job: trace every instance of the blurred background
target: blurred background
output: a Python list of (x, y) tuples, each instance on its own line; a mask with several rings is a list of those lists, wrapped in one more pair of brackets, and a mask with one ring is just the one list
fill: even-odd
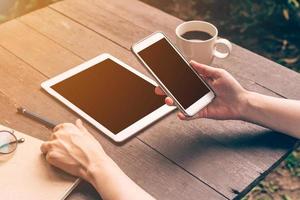
[(300, 72), (300, 0), (239, 0), (224, 0), (220, 1), (216, 0), (164, 0), (160, 1), (156, 0), (141, 0), (167, 12), (184, 20), (189, 20), (198, 19), (208, 21), (214, 24), (218, 27), (220, 36), (224, 37), (237, 44), (266, 57), (272, 60), (296, 71)]
[[(198, 19), (208, 21), (216, 25), (220, 32), (220, 36), (224, 37), (239, 45), (257, 53), (285, 66), (296, 71), (300, 72), (300, 0), (245, 0), (241, 1), (237, 0), (224, 0), (220, 1), (216, 0), (141, 0), (144, 2), (167, 12), (184, 20)], [(0, 0), (0, 23), (24, 14), (38, 8), (42, 7), (59, 0)]]
[(8, 20), (22, 15), (31, 11), (45, 6), (51, 3), (53, 3), (60, 0), (0, 0), (0, 23), (2, 23)]
[[(144, 2), (184, 20), (194, 20), (196, 19), (208, 21), (214, 24), (218, 27), (220, 36), (226, 38), (235, 43), (285, 66), (295, 71), (300, 72), (300, 0), (221, 0), (141, 0)], [(248, 200), (300, 200), (300, 150), (296, 150), (290, 154), (288, 158), (273, 172), (268, 176), (243, 199)], [(6, 21), (34, 10), (55, 2), (60, 0), (0, 0), (0, 24)]]

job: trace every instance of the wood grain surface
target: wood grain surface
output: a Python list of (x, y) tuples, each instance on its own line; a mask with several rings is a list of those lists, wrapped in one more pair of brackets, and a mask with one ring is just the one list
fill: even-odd
[[(0, 26), (0, 38), (7, 35), (5, 42), (0, 41), (0, 45), (4, 46), (1, 50), (1, 65), (2, 75), (7, 74), (9, 78), (1, 79), (5, 84), (1, 84), (1, 91), (5, 96), (13, 98), (14, 105), (24, 105), (29, 109), (37, 112), (59, 122), (74, 122), (77, 116), (65, 107), (56, 101), (40, 89), (40, 84), (49, 77), (70, 68), (69, 64), (71, 60), (76, 61), (83, 62), (83, 60), (74, 54), (47, 38), (17, 20), (14, 20)], [(189, 194), (189, 198), (196, 199), (201, 195), (205, 195), (211, 199), (224, 199), (224, 198), (188, 173), (142, 142), (137, 139), (133, 139), (124, 145), (118, 146), (108, 140), (101, 134), (89, 126), (90, 130), (101, 143), (110, 156), (119, 164), (130, 177), (154, 196), (161, 198), (178, 198), (185, 199)], [(39, 132), (26, 131), (33, 135), (42, 139), (47, 139), (51, 130), (43, 130), (39, 129)], [(39, 64), (43, 62), (53, 63), (57, 60), (61, 60), (56, 66), (52, 65), (46, 68)], [(19, 46), (27, 44), (26, 52), (24, 54)], [(174, 179), (177, 181), (172, 181), (167, 185), (166, 180)], [(10, 115), (16, 115), (14, 108)], [(27, 35), (21, 39), (17, 39), (21, 35)], [(19, 32), (16, 34), (8, 34), (8, 32)], [(5, 118), (0, 122), (5, 124)], [(49, 46), (53, 48), (43, 48)], [(57, 54), (58, 50), (62, 54)], [(10, 49), (10, 52), (4, 49)], [(34, 38), (38, 39), (34, 42)], [(32, 41), (32, 45), (28, 44)], [(14, 124), (10, 125), (14, 128)]]
[[(131, 45), (144, 37), (157, 30), (164, 31), (174, 43), (175, 39), (174, 30), (181, 20), (136, 0), (119, 1), (115, 0), (65, 0), (16, 19), (0, 25), (0, 75), (5, 78), (0, 79), (0, 122), (4, 125), (12, 127), (41, 139), (46, 140), (50, 134), (49, 130), (15, 113), (17, 105), (23, 105), (30, 109), (59, 122), (73, 122), (78, 116), (40, 89), (41, 82), (102, 53), (107, 52), (122, 60), (143, 73), (150, 76), (129, 50)], [(248, 191), (263, 173), (274, 167), (293, 147), (295, 140), (287, 136), (269, 130), (259, 126), (240, 121), (219, 121), (204, 119), (187, 122), (180, 121), (176, 118), (176, 114), (172, 113), (152, 126), (144, 130), (134, 138), (122, 145), (117, 145), (113, 143), (92, 127), (87, 124), (88, 128), (109, 154), (129, 176), (157, 199), (231, 199), (241, 197), (232, 191), (244, 193)], [(245, 88), (268, 95), (286, 98), (300, 98), (300, 75), (234, 44), (232, 55), (227, 59), (223, 60), (215, 59), (214, 66), (224, 68), (234, 75)], [(83, 182), (67, 199), (96, 199), (100, 198), (91, 186)]]

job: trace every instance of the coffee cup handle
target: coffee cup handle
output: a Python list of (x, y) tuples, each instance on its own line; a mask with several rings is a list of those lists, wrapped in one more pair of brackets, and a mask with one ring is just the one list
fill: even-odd
[[(229, 56), (231, 52), (232, 48), (232, 44), (226, 39), (220, 38), (218, 39), (217, 39), (214, 45), (214, 53), (213, 53), (215, 57), (220, 58), (225, 58)], [(222, 45), (226, 47), (227, 51), (226, 53), (225, 53), (218, 51), (216, 47), (218, 46), (216, 45)]]

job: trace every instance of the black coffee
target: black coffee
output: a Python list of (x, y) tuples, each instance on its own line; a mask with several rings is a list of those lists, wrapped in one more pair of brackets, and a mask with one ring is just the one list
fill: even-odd
[(206, 32), (202, 31), (188, 31), (181, 35), (184, 38), (188, 40), (208, 40), (212, 38), (213, 36)]

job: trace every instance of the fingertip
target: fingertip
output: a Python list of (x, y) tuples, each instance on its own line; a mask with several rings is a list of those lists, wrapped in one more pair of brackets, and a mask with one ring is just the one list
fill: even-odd
[(190, 63), (190, 64), (192, 67), (193, 68), (197, 71), (199, 72), (199, 70), (201, 70), (203, 68), (201, 64), (197, 62), (192, 60)]
[(170, 97), (166, 97), (165, 99), (165, 103), (170, 106), (171, 106), (175, 103), (173, 101)]
[(177, 115), (180, 120), (186, 120), (186, 116), (182, 113), (180, 111)]
[(200, 71), (201, 73), (204, 67), (205, 70), (205, 65), (204, 65), (192, 60), (190, 63), (192, 67), (196, 70), (202, 70)]
[(199, 63), (197, 63), (195, 62), (192, 66), (198, 73), (199, 74), (204, 77), (206, 77), (213, 78), (218, 77), (218, 70), (215, 68), (211, 66)]
[(52, 131), (55, 132), (59, 130), (59, 129), (62, 125), (63, 124), (59, 124), (55, 126)]
[(210, 68), (210, 66), (200, 63), (194, 63), (194, 66), (198, 68), (202, 68), (205, 69)]
[(44, 143), (42, 143), (40, 147), (40, 151), (44, 154), (44, 146), (43, 148)]
[(41, 144), (40, 149), (43, 154), (46, 154), (48, 150), (47, 149), (47, 143), (45, 142)]
[(76, 125), (79, 126), (83, 126), (82, 120), (78, 118), (75, 122)]
[(53, 153), (51, 152), (49, 152), (47, 153), (45, 158), (48, 163), (51, 163), (51, 161), (53, 157)]
[(165, 95), (165, 94), (159, 86), (155, 87), (155, 90), (154, 91), (156, 95), (161, 95), (159, 96)]
[(157, 85), (154, 90), (155, 94), (158, 95), (159, 95), (159, 87)]
[(82, 120), (81, 119), (77, 119), (76, 121), (76, 125), (80, 130), (84, 132), (88, 132), (88, 131), (83, 124)]
[(193, 60), (189, 63), (194, 66), (198, 66), (202, 67), (209, 66), (204, 64), (203, 64)]

